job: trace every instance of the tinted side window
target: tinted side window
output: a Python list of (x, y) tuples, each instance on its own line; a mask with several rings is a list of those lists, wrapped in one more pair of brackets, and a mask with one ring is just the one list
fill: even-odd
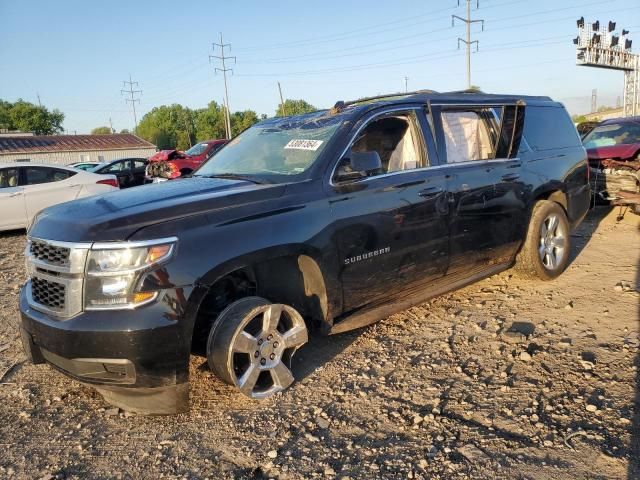
[(478, 160), (487, 160), (495, 158), (496, 133), (495, 128), (494, 112), (488, 108), (480, 108), (476, 109), (461, 109), (443, 110), (441, 116), (447, 154), (447, 163), (457, 163)]
[(580, 146), (581, 142), (575, 127), (565, 109), (561, 107), (549, 107), (527, 106), (525, 115), (524, 136), (529, 146), (535, 151), (541, 151), (559, 148), (567, 148)]
[(142, 160), (134, 160), (133, 163), (133, 168), (136, 169), (144, 169), (146, 165), (146, 161)]
[(26, 184), (31, 185), (54, 182), (64, 180), (76, 174), (76, 172), (45, 167), (26, 167), (25, 170)]
[(102, 170), (101, 173), (109, 173), (120, 172), (127, 169), (128, 167), (127, 162), (117, 162)]
[(209, 158), (210, 157), (214, 155), (218, 150), (224, 146), (224, 143), (218, 143), (220, 144), (215, 144), (208, 153)]
[(17, 168), (7, 168), (3, 169), (0, 169), (0, 188), (7, 188), (19, 186), (18, 185), (19, 172)]

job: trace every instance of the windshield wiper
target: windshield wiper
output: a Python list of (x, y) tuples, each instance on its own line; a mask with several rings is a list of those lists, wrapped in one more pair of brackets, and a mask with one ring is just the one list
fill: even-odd
[(260, 179), (256, 179), (255, 177), (238, 174), (232, 173), (220, 173), (218, 174), (192, 175), (195, 177), (210, 178), (222, 178), (227, 179), (242, 180), (252, 182), (256, 184), (261, 184), (270, 183)]

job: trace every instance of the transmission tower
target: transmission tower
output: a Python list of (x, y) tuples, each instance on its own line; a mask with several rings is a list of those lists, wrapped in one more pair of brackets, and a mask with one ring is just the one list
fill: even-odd
[[(466, 24), (466, 39), (458, 38), (458, 50), (460, 47), (460, 42), (464, 43), (466, 47), (467, 77), (467, 88), (471, 89), (471, 48), (472, 44), (476, 44), (476, 50), (477, 52), (479, 43), (477, 40), (471, 41), (471, 25), (474, 23), (481, 23), (482, 31), (484, 31), (484, 19), (471, 19), (471, 0), (466, 0), (466, 9), (467, 15), (465, 19), (457, 15), (452, 15), (452, 28), (455, 24), (455, 20), (458, 19)], [(479, 0), (476, 0), (476, 9), (479, 9)], [(460, 6), (460, 0), (458, 0), (458, 6)]]
[(225, 96), (225, 105), (226, 129), (227, 139), (231, 139), (231, 131), (230, 112), (228, 95), (227, 78), (226, 73), (229, 71), (233, 73), (233, 69), (226, 67), (226, 61), (232, 59), (236, 63), (236, 56), (225, 56), (225, 48), (231, 49), (231, 44), (224, 44), (222, 33), (220, 33), (220, 43), (212, 43), (214, 52), (217, 46), (220, 50), (220, 56), (212, 55), (209, 56), (209, 60), (216, 59), (221, 61), (222, 68), (216, 67), (214, 69), (214, 73), (222, 72), (224, 80)]
[(592, 91), (591, 100), (591, 113), (595, 113), (597, 110), (597, 89), (593, 89)]
[(133, 82), (130, 74), (129, 81), (123, 81), (125, 88), (128, 84), (128, 89), (122, 89), (121, 92), (122, 95), (128, 94), (131, 98), (125, 98), (125, 103), (131, 103), (133, 111), (134, 120), (135, 128), (134, 132), (137, 131), (137, 118), (135, 106), (135, 102), (140, 102), (139, 98), (135, 98), (135, 94), (142, 94), (142, 90), (136, 90), (133, 88), (139, 86), (138, 82)]

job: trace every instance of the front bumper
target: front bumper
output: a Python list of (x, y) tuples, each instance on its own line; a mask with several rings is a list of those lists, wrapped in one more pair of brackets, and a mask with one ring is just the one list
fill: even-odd
[(27, 302), (26, 287), (20, 293), (21, 331), (25, 353), (35, 363), (48, 363), (65, 374), (81, 382), (95, 387), (107, 401), (126, 410), (149, 414), (161, 414), (182, 412), (188, 410), (188, 367), (190, 343), (183, 316), (175, 308), (175, 290), (165, 291), (161, 301), (133, 310), (84, 312), (66, 320), (59, 320), (32, 308)]

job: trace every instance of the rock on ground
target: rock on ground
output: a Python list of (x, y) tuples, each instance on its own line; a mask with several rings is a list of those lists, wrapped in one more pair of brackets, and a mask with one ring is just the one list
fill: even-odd
[(24, 232), (0, 234), (0, 373), (13, 366), (0, 385), (0, 445), (0, 478), (84, 479), (89, 478), (269, 478), (288, 479), (311, 478), (472, 478), (476, 479), (639, 478), (640, 433), (635, 405), (638, 393), (639, 300), (638, 281), (640, 246), (637, 218), (630, 213), (619, 223), (598, 208), (572, 236), (572, 262), (566, 273), (553, 282), (524, 281), (509, 271), (395, 315), (369, 328), (327, 338), (315, 338), (296, 355), (293, 370), (298, 380), (291, 389), (265, 402), (250, 401), (216, 379), (198, 356), (192, 359), (191, 411), (184, 415), (157, 417), (131, 416), (109, 406), (90, 388), (69, 379), (46, 366), (25, 364), (18, 335), (17, 289), (25, 277), (23, 258)]

